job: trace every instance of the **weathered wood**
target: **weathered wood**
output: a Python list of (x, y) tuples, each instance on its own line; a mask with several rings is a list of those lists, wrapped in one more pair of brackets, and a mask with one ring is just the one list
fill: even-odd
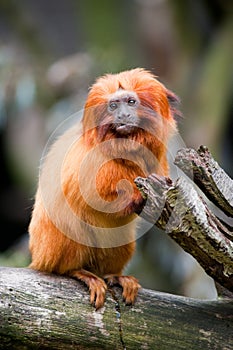
[[(170, 179), (153, 174), (146, 178), (137, 178), (135, 182), (142, 194), (147, 199), (146, 204), (140, 215), (148, 221), (153, 223), (160, 228), (164, 230), (187, 252), (191, 254), (200, 264), (209, 275), (221, 286), (233, 293), (233, 228), (219, 219), (212, 213), (204, 199), (199, 195), (192, 184), (182, 177), (178, 178), (174, 183)], [(206, 195), (210, 199), (230, 217), (233, 213), (233, 181), (219, 166), (206, 147), (201, 146), (198, 151), (191, 149), (183, 149), (179, 151), (176, 157), (175, 162), (199, 187)]]
[(207, 147), (201, 146), (197, 151), (193, 149), (184, 148), (178, 151), (174, 162), (178, 167), (196, 183), (206, 196), (223, 211), (227, 215), (233, 217), (233, 181), (225, 172), (213, 158)]
[(105, 307), (96, 312), (89, 302), (89, 294), (86, 288), (78, 281), (63, 277), (36, 272), (30, 269), (0, 268), (0, 349), (117, 349), (190, 349), (222, 349), (229, 350), (233, 348), (233, 338), (232, 334), (233, 320), (233, 301), (229, 299), (217, 301), (202, 301), (141, 289), (136, 303), (133, 307), (123, 306), (118, 288), (113, 289), (114, 296), (108, 292)]
[(209, 275), (221, 285), (233, 292), (233, 242), (223, 234), (222, 224), (208, 208), (205, 202), (198, 194), (192, 185), (183, 178), (179, 178), (174, 184), (170, 180), (154, 174), (146, 178), (138, 178), (136, 181), (138, 187), (147, 197), (147, 202), (141, 215), (148, 221), (153, 223), (160, 228), (166, 231), (185, 251), (189, 253), (196, 259)]

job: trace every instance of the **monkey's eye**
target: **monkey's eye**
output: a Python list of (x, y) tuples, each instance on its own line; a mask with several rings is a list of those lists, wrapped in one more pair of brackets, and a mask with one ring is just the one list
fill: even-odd
[(110, 102), (109, 105), (110, 110), (112, 110), (112, 111), (116, 109), (118, 107), (116, 102)]
[(130, 106), (134, 106), (136, 104), (136, 100), (132, 98), (131, 97), (128, 101), (128, 105)]

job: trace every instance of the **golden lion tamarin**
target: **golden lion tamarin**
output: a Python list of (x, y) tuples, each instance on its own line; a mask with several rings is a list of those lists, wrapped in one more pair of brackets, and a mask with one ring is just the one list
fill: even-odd
[(134, 182), (137, 176), (147, 176), (153, 172), (166, 176), (168, 175), (167, 148), (168, 139), (177, 128), (174, 116), (177, 112), (175, 106), (178, 98), (162, 84), (148, 71), (138, 68), (116, 74), (109, 74), (99, 78), (90, 90), (85, 105), (82, 121), (68, 130), (53, 144), (46, 157), (40, 173), (39, 183), (29, 229), (32, 260), (30, 267), (42, 271), (52, 272), (73, 277), (85, 282), (90, 291), (90, 301), (97, 309), (103, 306), (107, 285), (120, 284), (123, 289), (123, 297), (127, 305), (134, 303), (140, 285), (135, 277), (122, 275), (125, 266), (133, 255), (135, 249), (136, 213), (142, 209), (144, 201)]

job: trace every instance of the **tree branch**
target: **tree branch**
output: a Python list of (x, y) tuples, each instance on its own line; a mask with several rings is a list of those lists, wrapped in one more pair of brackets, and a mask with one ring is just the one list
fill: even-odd
[[(184, 250), (192, 255), (212, 278), (222, 286), (233, 293), (233, 255), (232, 228), (221, 221), (213, 214), (202, 197), (198, 194), (193, 185), (184, 178), (180, 178), (174, 183), (169, 179), (153, 174), (146, 178), (137, 178), (135, 181), (143, 196), (147, 198), (146, 205), (142, 211), (141, 216), (167, 232)], [(184, 149), (179, 151), (175, 162), (191, 178), (192, 176), (197, 185), (204, 190), (207, 197), (213, 199), (216, 204), (227, 213), (231, 216), (232, 200), (232, 181), (224, 172), (212, 158), (206, 147), (202, 147), (197, 151)]]
[(96, 312), (89, 302), (89, 294), (87, 288), (77, 281), (69, 278), (41, 273), (28, 269), (0, 268), (0, 349), (7, 349), (91, 349), (164, 349), (170, 350), (174, 345), (176, 349), (232, 349), (233, 345), (231, 330), (233, 323), (233, 301), (227, 299), (220, 301), (202, 301), (141, 289), (136, 304), (132, 307), (124, 306), (121, 301), (119, 288), (114, 288), (112, 292), (107, 294), (105, 307)]

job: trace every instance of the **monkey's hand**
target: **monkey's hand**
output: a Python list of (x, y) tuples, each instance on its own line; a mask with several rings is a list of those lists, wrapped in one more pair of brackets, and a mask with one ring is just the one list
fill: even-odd
[(100, 278), (94, 274), (90, 272), (83, 269), (79, 270), (75, 270), (70, 272), (69, 275), (84, 282), (89, 288), (90, 294), (90, 303), (96, 307), (96, 310), (100, 308), (104, 305), (106, 290), (107, 290), (107, 286), (103, 279)]
[(111, 287), (115, 285), (120, 285), (123, 289), (122, 295), (124, 302), (125, 300), (126, 305), (130, 305), (134, 304), (135, 301), (138, 293), (138, 289), (141, 288), (141, 287), (136, 278), (132, 276), (116, 276), (112, 275), (114, 276), (107, 276), (105, 279), (107, 283), (108, 286)]
[(141, 195), (140, 193), (136, 195), (135, 195), (132, 200), (126, 207), (124, 210), (124, 214), (126, 215), (130, 215), (134, 213), (139, 214), (140, 214), (143, 209), (144, 206), (146, 201)]

